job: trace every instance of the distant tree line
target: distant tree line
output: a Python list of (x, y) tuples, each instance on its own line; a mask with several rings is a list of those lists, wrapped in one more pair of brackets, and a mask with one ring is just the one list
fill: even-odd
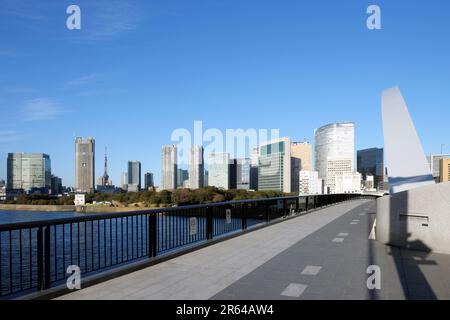
[[(211, 187), (193, 190), (189, 189), (164, 190), (159, 192), (153, 191), (127, 192), (111, 194), (101, 193), (95, 193), (86, 195), (86, 203), (103, 202), (110, 202), (116, 205), (136, 205), (140, 204), (145, 207), (150, 207), (155, 206), (164, 207), (176, 205), (179, 206), (200, 204), (238, 200), (254, 199), (271, 198), (292, 195), (276, 191), (260, 191), (252, 192), (245, 190), (225, 190)], [(15, 201), (7, 201), (7, 203), (12, 204), (45, 205), (74, 205), (74, 196), (53, 197), (48, 195), (19, 195)]]

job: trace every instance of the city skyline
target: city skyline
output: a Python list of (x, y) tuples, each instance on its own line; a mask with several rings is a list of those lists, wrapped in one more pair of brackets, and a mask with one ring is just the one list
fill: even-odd
[[(176, 1), (169, 5), (161, 3), (109, 2), (113, 13), (127, 12), (120, 20), (122, 28), (107, 28), (112, 15), (104, 19), (102, 4), (78, 1), (84, 12), (96, 16), (96, 25), (87, 16), (79, 33), (72, 33), (66, 29), (64, 23), (66, 3), (45, 2), (39, 6), (20, 5), (21, 14), (4, 4), (0, 8), (0, 29), (5, 31), (0, 51), (0, 106), (2, 125), (0, 132), (0, 179), (6, 179), (6, 159), (9, 152), (47, 153), (52, 157), (52, 172), (63, 179), (65, 185), (74, 185), (73, 140), (79, 136), (96, 138), (98, 152), (108, 145), (110, 180), (119, 181), (129, 158), (142, 160), (142, 172), (155, 172), (155, 182), (159, 184), (161, 168), (160, 146), (170, 143), (171, 132), (178, 128), (192, 129), (194, 120), (202, 120), (206, 128), (231, 129), (244, 128), (279, 128), (282, 136), (289, 136), (293, 141), (314, 140), (314, 130), (325, 124), (350, 120), (357, 124), (356, 150), (383, 146), (379, 107), (381, 91), (394, 85), (401, 87), (427, 154), (440, 153), (442, 143), (444, 154), (450, 150), (450, 144), (445, 141), (446, 118), (450, 115), (450, 92), (446, 89), (450, 83), (449, 44), (444, 41), (450, 23), (446, 17), (450, 4), (445, 1), (432, 1), (435, 5), (424, 6), (407, 2), (377, 1), (383, 12), (383, 30), (370, 32), (365, 25), (367, 4), (318, 1), (313, 4), (287, 0), (282, 7), (273, 1), (260, 1), (257, 5), (235, 1), (224, 3), (211, 2), (200, 6)], [(98, 155), (95, 166), (99, 171), (103, 166), (103, 159)], [(151, 12), (148, 16), (138, 12)], [(281, 19), (273, 12), (280, 12)]]

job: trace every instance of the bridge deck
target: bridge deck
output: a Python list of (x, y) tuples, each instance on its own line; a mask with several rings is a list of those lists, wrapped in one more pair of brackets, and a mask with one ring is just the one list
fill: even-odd
[[(64, 296), (59, 299), (149, 299), (201, 300), (212, 299), (228, 300), (325, 299), (434, 299), (450, 299), (450, 256), (407, 251), (388, 247), (369, 239), (375, 218), (375, 201), (359, 200), (339, 204), (214, 245), (151, 267)], [(370, 264), (381, 267), (381, 290), (367, 290), (367, 268)]]

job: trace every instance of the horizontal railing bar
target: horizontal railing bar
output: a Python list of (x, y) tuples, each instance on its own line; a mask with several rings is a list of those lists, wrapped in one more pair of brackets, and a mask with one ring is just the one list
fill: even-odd
[[(197, 209), (201, 209), (213, 207), (217, 207), (242, 204), (247, 203), (256, 203), (283, 200), (294, 200), (298, 198), (306, 198), (315, 196), (326, 197), (345, 195), (357, 196), (359, 194), (326, 194), (324, 195), (296, 196), (288, 197), (266, 198), (242, 200), (194, 205), (144, 210), (127, 212), (115, 213), (89, 214), (85, 216), (41, 220), (4, 224), (0, 224), (0, 231), (9, 231), (21, 229), (34, 228), (51, 225), (69, 224), (71, 223), (86, 222), (109, 219), (131, 217), (129, 216), (145, 215), (157, 213), (172, 213), (178, 211)], [(362, 196), (377, 197), (370, 195), (360, 195)]]

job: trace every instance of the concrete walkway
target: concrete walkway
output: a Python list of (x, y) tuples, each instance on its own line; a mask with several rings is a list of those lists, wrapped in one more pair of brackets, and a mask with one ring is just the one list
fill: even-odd
[[(450, 256), (404, 251), (384, 246), (369, 238), (375, 218), (375, 201), (357, 200), (330, 207), (226, 241), (139, 271), (64, 296), (59, 299), (87, 299), (180, 300), (204, 300), (208, 299), (231, 300), (324, 299), (450, 299)], [(367, 290), (367, 266), (378, 265), (381, 271), (381, 290)]]

